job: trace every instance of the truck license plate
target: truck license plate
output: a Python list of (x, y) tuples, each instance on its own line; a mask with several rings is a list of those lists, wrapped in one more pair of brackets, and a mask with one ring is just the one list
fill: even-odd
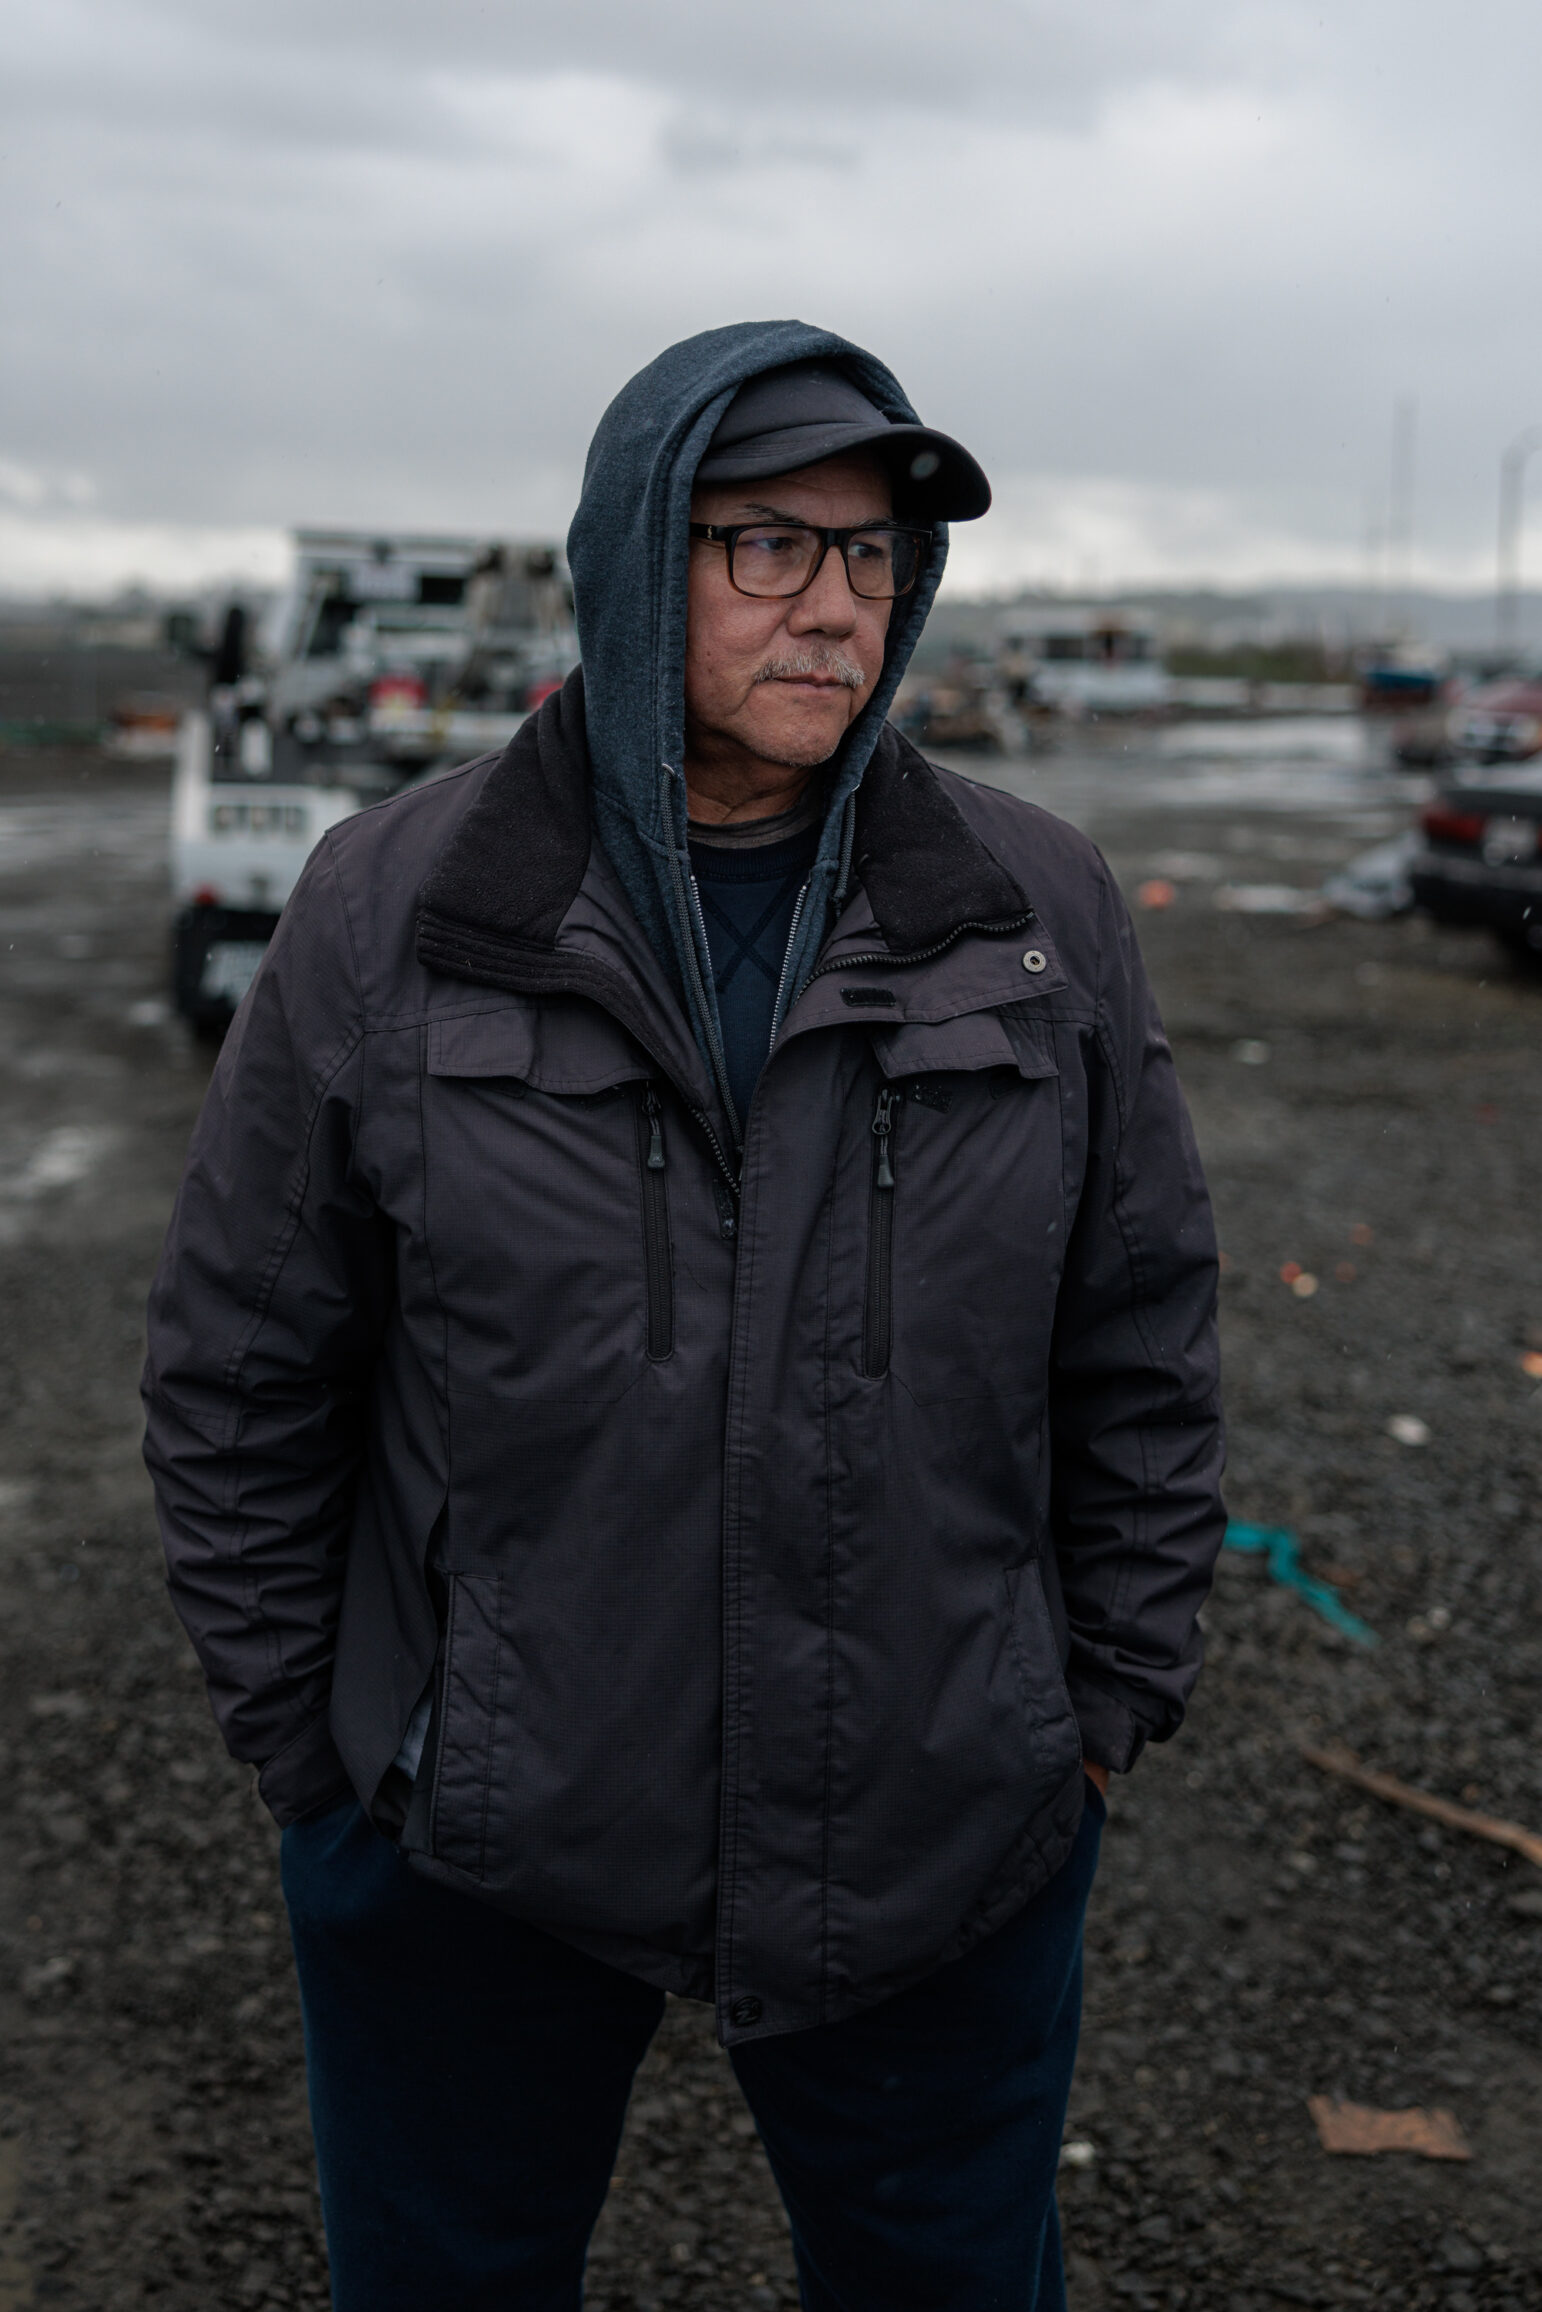
[(258, 941), (218, 941), (211, 944), (206, 953), (200, 980), (200, 994), (206, 998), (227, 1000), (233, 1005), (239, 1003), (251, 984), (266, 950), (266, 943)]

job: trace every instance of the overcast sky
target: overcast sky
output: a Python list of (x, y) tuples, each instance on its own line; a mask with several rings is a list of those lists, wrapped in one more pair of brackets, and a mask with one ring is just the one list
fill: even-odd
[[(618, 384), (669, 340), (724, 320), (794, 313), (868, 343), (898, 370), (923, 414), (969, 442), (997, 486), (993, 515), (954, 534), (955, 584), (1364, 576), (1368, 533), (1387, 524), (1394, 405), (1417, 400), (1413, 568), (1429, 582), (1491, 584), (1498, 454), (1541, 410), (1542, 7), (1522, 0), (780, 0), (431, 0), (17, 0), (1, 13), (0, 592), (277, 570), (288, 523), (544, 530), (566, 527), (591, 427)], [(1528, 554), (1542, 568), (1542, 457)]]

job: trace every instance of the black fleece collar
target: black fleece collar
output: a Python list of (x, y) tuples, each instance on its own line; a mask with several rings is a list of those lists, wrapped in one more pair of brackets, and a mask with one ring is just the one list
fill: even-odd
[[(435, 864), (420, 893), (417, 950), (423, 963), (456, 978), (494, 979), (500, 951), (552, 951), (588, 866), (591, 842), (582, 676), (579, 670), (518, 731)], [(1032, 912), (1023, 889), (968, 825), (924, 757), (891, 726), (884, 727), (857, 794), (854, 866), (887, 947), (900, 957), (946, 944), (964, 929), (1007, 929)]]
[(422, 959), (457, 976), (476, 976), (424, 951), (425, 929), (438, 945), (441, 935), (469, 932), (526, 946), (551, 948), (587, 869), (591, 843), (582, 671), (576, 671), (517, 731), (429, 874), (419, 897), (419, 952)]
[(1018, 924), (1032, 912), (1026, 893), (967, 823), (927, 760), (893, 726), (885, 725), (858, 791), (853, 865), (888, 949), (901, 956), (943, 944), (967, 928), (986, 931)]

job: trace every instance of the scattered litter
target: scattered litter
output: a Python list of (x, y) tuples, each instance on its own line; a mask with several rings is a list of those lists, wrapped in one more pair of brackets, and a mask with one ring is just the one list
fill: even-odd
[(1059, 2155), (1059, 2166), (1085, 2170), (1095, 2164), (1096, 2152), (1094, 2145), (1086, 2139), (1071, 2139), (1062, 2143)]
[(1430, 1431), (1428, 1426), (1420, 1417), (1409, 1414), (1397, 1414), (1389, 1418), (1386, 1425), (1387, 1434), (1402, 1445), (1410, 1447), (1423, 1447), (1430, 1441)]
[(20, 1979), (20, 1989), (28, 1999), (37, 1999), (69, 1983), (76, 1975), (76, 1962), (71, 1956), (61, 1955), (45, 1959), (23, 1970)]
[(1335, 909), (1364, 920), (1383, 920), (1408, 911), (1414, 903), (1408, 871), (1412, 859), (1421, 847), (1419, 835), (1412, 831), (1361, 854), (1324, 882), (1322, 895)]
[(1265, 1555), (1269, 1577), (1281, 1586), (1295, 1590), (1326, 1622), (1357, 1643), (1370, 1648), (1379, 1643), (1375, 1632), (1345, 1607), (1332, 1586), (1308, 1575), (1299, 1563), (1299, 1540), (1289, 1529), (1264, 1527), (1232, 1521), (1226, 1528), (1224, 1547), (1243, 1553)]
[(1314, 2095), (1307, 2102), (1322, 2148), (1330, 2154), (1367, 2155), (1401, 2150), (1431, 2159), (1467, 2161), (1473, 2156), (1454, 2114), (1445, 2108), (1410, 2107), (1399, 2110), (1385, 2110)]
[(1364, 1247), (1374, 1243), (1375, 1231), (1371, 1226), (1361, 1222), (1350, 1229), (1350, 1241), (1357, 1246)]
[(1317, 894), (1299, 887), (1282, 884), (1224, 884), (1217, 887), (1214, 896), (1214, 905), (1218, 910), (1253, 915), (1295, 915), (1315, 911), (1321, 904)]
[(1151, 857), (1149, 868), (1152, 875), (1177, 882), (1219, 879), (1225, 871), (1221, 857), (1211, 853), (1168, 850)]
[(1284, 1263), (1279, 1272), (1281, 1281), (1288, 1285), (1296, 1296), (1302, 1298), (1312, 1297), (1319, 1288), (1319, 1281), (1315, 1274), (1306, 1270), (1297, 1262), (1292, 1261)]
[(1341, 1745), (1327, 1750), (1304, 1746), (1302, 1755), (1321, 1770), (1333, 1774), (1380, 1798), (1426, 1816), (1447, 1826), (1511, 1849), (1542, 1868), (1542, 1837), (1511, 1821), (1486, 1815), (1402, 1783), (1393, 1777), (1363, 1767), (1354, 1753)]
[(1542, 1352), (1530, 1350), (1522, 1353), (1519, 1359), (1520, 1369), (1528, 1378), (1542, 1380)]
[(30, 1202), (48, 1191), (73, 1186), (89, 1176), (116, 1137), (112, 1130), (99, 1126), (64, 1124), (43, 1134), (22, 1170), (0, 1184), (0, 1197)]
[(1162, 910), (1171, 907), (1178, 897), (1177, 887), (1172, 881), (1165, 878), (1153, 878), (1142, 882), (1137, 888), (1136, 895), (1137, 904), (1145, 910)]
[(1271, 1057), (1271, 1049), (1267, 1041), (1251, 1038), (1243, 1038), (1234, 1043), (1231, 1049), (1231, 1056), (1240, 1063), (1255, 1066), (1266, 1064)]

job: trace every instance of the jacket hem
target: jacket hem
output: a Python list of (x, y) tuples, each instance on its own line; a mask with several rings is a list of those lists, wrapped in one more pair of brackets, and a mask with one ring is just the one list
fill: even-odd
[(411, 1847), (404, 1849), (411, 1868), (422, 1877), (458, 1891), (583, 1954), (666, 1993), (711, 2004), (714, 1996), (714, 1963), (710, 1956), (672, 1951), (620, 1932), (575, 1929), (532, 1914), (523, 1906), (490, 1890), (486, 1882)]

